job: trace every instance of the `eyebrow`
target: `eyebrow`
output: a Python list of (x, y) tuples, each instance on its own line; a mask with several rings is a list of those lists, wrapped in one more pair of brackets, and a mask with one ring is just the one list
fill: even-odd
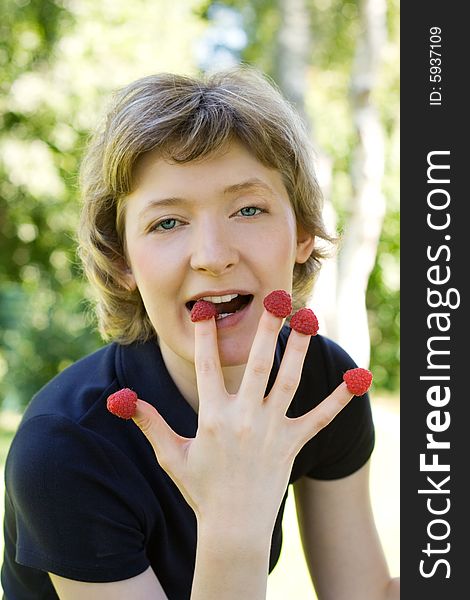
[[(228, 195), (253, 190), (268, 192), (272, 196), (277, 196), (274, 190), (267, 183), (256, 177), (254, 177), (242, 182), (231, 185), (227, 187), (223, 190), (223, 194)], [(186, 198), (178, 197), (169, 197), (167, 198), (155, 199), (150, 201), (139, 213), (139, 219), (143, 217), (148, 211), (155, 207), (171, 207), (177, 205), (182, 206), (192, 204), (192, 201)]]
[(238, 192), (243, 191), (247, 191), (253, 189), (255, 190), (266, 191), (272, 195), (276, 195), (273, 189), (265, 182), (258, 178), (254, 177), (245, 181), (229, 186), (224, 189), (224, 194), (229, 194)]

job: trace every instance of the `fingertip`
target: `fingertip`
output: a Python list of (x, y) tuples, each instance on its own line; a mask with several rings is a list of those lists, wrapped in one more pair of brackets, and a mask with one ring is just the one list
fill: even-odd
[(135, 411), (132, 419), (137, 426), (141, 429), (145, 429), (144, 423), (149, 421), (156, 412), (157, 412), (155, 408), (147, 402), (138, 398), (135, 405)]
[(136, 410), (135, 415), (138, 415), (139, 413), (144, 414), (147, 409), (148, 411), (148, 407), (150, 407), (149, 403), (139, 398), (137, 398), (136, 403)]
[(275, 315), (271, 312), (264, 308), (260, 321), (261, 326), (264, 326), (268, 330), (277, 332), (281, 327), (284, 321), (284, 317), (280, 317)]
[(210, 317), (212, 318), (196, 321), (194, 321), (195, 338), (200, 337), (208, 336), (212, 336), (216, 335), (217, 329), (216, 325), (216, 321), (214, 317)]
[(339, 395), (339, 401), (344, 405), (348, 404), (354, 397), (354, 395), (348, 388), (345, 382), (344, 381), (338, 386), (337, 391)]
[(195, 320), (191, 321), (194, 323), (195, 328), (200, 329), (200, 328), (206, 326), (210, 326), (208, 327), (215, 325), (216, 320), (214, 316), (211, 317), (199, 320)]

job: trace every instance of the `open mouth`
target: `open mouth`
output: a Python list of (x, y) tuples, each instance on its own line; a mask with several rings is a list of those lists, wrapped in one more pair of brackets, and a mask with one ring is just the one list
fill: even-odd
[[(249, 294), (245, 295), (241, 294), (229, 294), (224, 296), (208, 296), (199, 299), (201, 299), (212, 302), (216, 308), (217, 314), (216, 320), (220, 320), (244, 309), (253, 299), (253, 295)], [(187, 308), (190, 312), (197, 300), (192, 300), (186, 303)]]

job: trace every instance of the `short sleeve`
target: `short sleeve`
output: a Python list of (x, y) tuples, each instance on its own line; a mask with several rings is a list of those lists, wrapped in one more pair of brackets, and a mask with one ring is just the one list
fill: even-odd
[[(374, 447), (375, 437), (369, 394), (358, 397), (354, 397), (329, 425), (322, 430), (303, 447), (296, 460), (294, 467), (292, 481), (303, 475), (313, 478), (325, 480), (342, 478), (352, 474), (364, 465), (370, 457)], [(332, 392), (342, 381), (343, 374), (348, 370), (357, 366), (348, 354), (339, 346), (327, 338), (318, 336), (311, 343), (294, 408), (296, 416), (303, 414), (318, 404)]]
[(142, 484), (136, 471), (123, 453), (98, 434), (62, 416), (42, 415), (28, 420), (18, 430), (9, 453), (5, 474), (7, 492), (15, 510), (17, 543), (16, 560), (20, 564), (75, 580), (94, 582), (116, 581), (134, 577), (150, 566), (145, 553), (145, 515), (139, 508), (138, 494)]

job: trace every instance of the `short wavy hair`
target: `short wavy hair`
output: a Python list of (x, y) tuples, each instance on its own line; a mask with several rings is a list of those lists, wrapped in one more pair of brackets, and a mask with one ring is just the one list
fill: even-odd
[(83, 203), (79, 231), (79, 254), (86, 274), (97, 294), (96, 309), (99, 330), (103, 338), (125, 344), (149, 339), (156, 334), (146, 312), (138, 290), (130, 290), (125, 282), (124, 210), (126, 196), (132, 192), (136, 165), (143, 155), (156, 150), (164, 159), (180, 163), (203, 159), (223, 149), (230, 141), (238, 140), (264, 165), (277, 170), (281, 175), (299, 225), (315, 238), (315, 247), (306, 263), (295, 265), (293, 273), (293, 297), (296, 308), (306, 303), (325, 251), (318, 241), (333, 241), (326, 231), (322, 219), (322, 194), (314, 171), (313, 152), (307, 132), (299, 116), (271, 81), (253, 68), (242, 66), (199, 78), (164, 73), (141, 78), (116, 92), (105, 119), (92, 137), (81, 165), (80, 182)]

